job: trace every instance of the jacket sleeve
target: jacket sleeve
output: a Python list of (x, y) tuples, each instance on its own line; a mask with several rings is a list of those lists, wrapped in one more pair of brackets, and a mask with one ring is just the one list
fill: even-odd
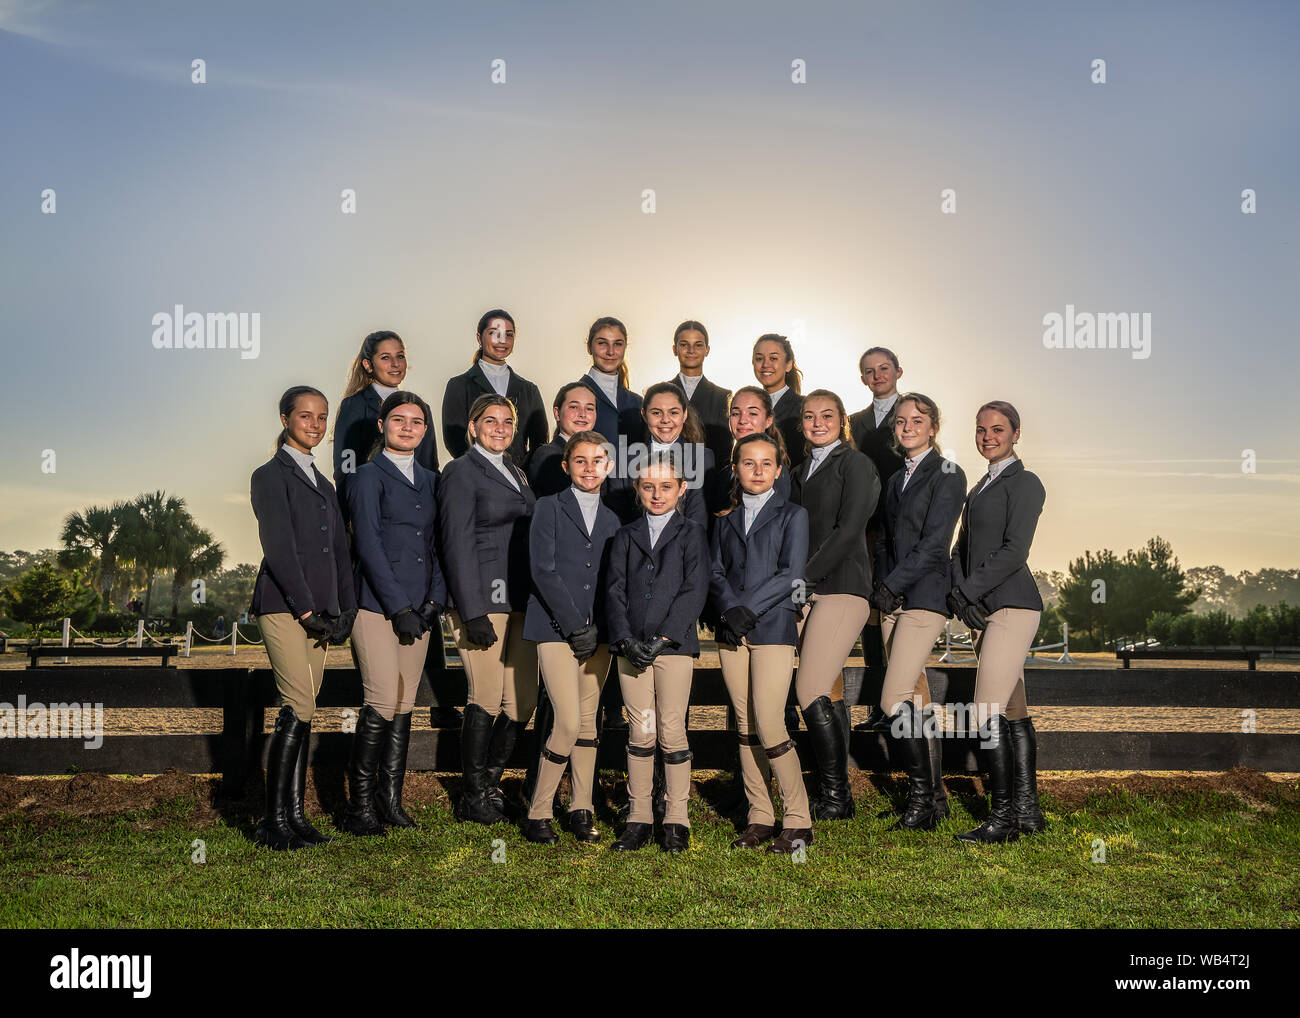
[(1022, 475), (1015, 490), (1008, 493), (1008, 515), (1001, 545), (986, 555), (981, 562), (973, 566), (969, 576), (955, 582), (969, 599), (975, 602), (997, 587), (1027, 563), (1028, 554), (1045, 500), (1045, 490), (1036, 476)]
[(723, 613), (741, 604), (742, 599), (729, 583), (722, 551), (725, 531), (728, 525), (723, 517), (716, 521), (710, 541), (711, 558), (710, 599), (715, 614), (720, 617)]
[(966, 579), (962, 562), (968, 537), (968, 533), (965, 525), (959, 525), (957, 539), (953, 547), (950, 557), (950, 574), (953, 588), (959, 587)]
[(627, 564), (629, 537), (621, 529), (610, 542), (607, 588), (606, 611), (609, 640), (611, 644), (634, 636), (628, 615)]
[(435, 430), (430, 421), (424, 437), (417, 447), (415, 457), (416, 461), (427, 469), (436, 473), (439, 469), (438, 462), (438, 448)]
[(490, 604), (483, 587), (475, 552), (474, 540), (477, 496), (472, 484), (461, 480), (461, 475), (467, 473), (466, 469), (453, 470), (453, 463), (444, 474), (438, 489), (437, 506), (447, 582), (458, 613), (464, 621), (489, 614)]
[(813, 587), (822, 580), (846, 558), (853, 543), (863, 541), (868, 521), (874, 511), (880, 495), (880, 481), (874, 465), (864, 454), (843, 456), (843, 492), (834, 526), (817, 549), (811, 551), (805, 569), (808, 584)]
[[(350, 472), (345, 476), (343, 469), (343, 458), (350, 445), (350, 433), (355, 429), (365, 404), (361, 400), (350, 397), (341, 402), (335, 424), (332, 454), (334, 469), (332, 479), (337, 492), (343, 496), (346, 491), (346, 483), (350, 481), (361, 464), (362, 450), (353, 450), (353, 459)], [(345, 498), (339, 498), (340, 503), (344, 502)]]
[(522, 429), (526, 437), (527, 448), (530, 452), (544, 446), (549, 440), (549, 430), (544, 403), (539, 390), (536, 385), (530, 383), (531, 387), (530, 398), (530, 405), (527, 409), (525, 418), (522, 423)]
[(959, 467), (949, 473), (941, 467), (927, 511), (920, 537), (916, 544), (882, 581), (895, 595), (902, 592), (928, 571), (942, 569), (946, 575), (950, 556), (949, 551), (954, 528), (959, 520), (965, 494), (965, 477)]
[(383, 483), (377, 469), (370, 467), (356, 475), (348, 488), (348, 504), (353, 523), (354, 540), (360, 568), (383, 608), (385, 616), (389, 618), (406, 607), (420, 607), (411, 603), (394, 572), (382, 539), (382, 517)]
[(278, 468), (260, 468), (252, 475), (250, 492), (252, 507), (258, 522), (259, 536), (268, 570), (295, 615), (299, 616), (314, 610), (313, 598), (299, 559), (287, 490)]
[(807, 511), (797, 506), (797, 511), (790, 516), (784, 530), (775, 570), (751, 595), (746, 604), (757, 616), (777, 608), (789, 608), (797, 610), (799, 605), (794, 602), (795, 584), (804, 580), (809, 540), (809, 519)]
[(680, 644), (684, 644), (691, 628), (696, 626), (707, 601), (711, 574), (711, 565), (708, 545), (703, 530), (693, 526), (685, 526), (682, 545), (682, 583), (673, 601), (672, 606), (660, 629), (660, 633), (669, 637)]
[(565, 637), (589, 621), (578, 609), (565, 583), (558, 573), (556, 556), (557, 544), (557, 527), (560, 511), (555, 499), (545, 498), (538, 502), (531, 518), (529, 536), (529, 552), (531, 575), (539, 596)]
[(455, 458), (464, 454), (469, 449), (468, 432), (468, 407), (465, 387), (459, 377), (454, 377), (448, 381), (444, 396), (442, 411), (442, 429), (445, 447), (449, 456)]
[(331, 504), (330, 509), (333, 515), (333, 553), (335, 558), (340, 611), (349, 611), (357, 609), (356, 582), (347, 534), (347, 528), (341, 506), (337, 496), (328, 500)]

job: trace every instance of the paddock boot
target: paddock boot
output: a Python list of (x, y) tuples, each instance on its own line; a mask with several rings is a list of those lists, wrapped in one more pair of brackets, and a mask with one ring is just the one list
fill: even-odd
[(356, 836), (377, 836), (385, 833), (385, 826), (376, 810), (375, 798), (379, 758), (389, 737), (390, 723), (369, 705), (364, 705), (358, 715), (348, 768), (349, 800), (341, 826), (347, 832)]
[(1004, 715), (997, 715), (989, 719), (986, 730), (982, 735), (979, 752), (982, 766), (988, 770), (991, 801), (989, 814), (985, 821), (974, 830), (955, 836), (957, 840), (976, 843), (999, 843), (1013, 841), (1020, 837), (1013, 805), (1013, 787), (1015, 763), (1008, 722)]
[(388, 738), (383, 748), (379, 764), (378, 790), (375, 799), (376, 809), (380, 818), (386, 825), (394, 827), (415, 828), (419, 826), (404, 810), (401, 801), (407, 762), (412, 714), (408, 713), (395, 715), (388, 728)]
[(1047, 829), (1047, 821), (1039, 805), (1036, 781), (1036, 732), (1030, 717), (1019, 720), (1008, 721), (1015, 768), (1013, 788), (1013, 806), (1019, 830), (1028, 835)]
[(255, 841), (277, 851), (307, 848), (309, 843), (296, 833), (290, 823), (291, 798), (296, 781), (297, 761), (301, 740), (302, 725), (291, 706), (285, 705), (279, 713), (269, 749), (266, 773), (266, 810), (255, 831)]
[(909, 778), (909, 793), (903, 812), (889, 830), (932, 830), (936, 825), (930, 753), (922, 729), (922, 717), (911, 702), (905, 701), (891, 722), (891, 729), (904, 733), (893, 741)]
[(296, 834), (310, 845), (323, 844), (335, 839), (323, 834), (310, 823), (305, 814), (304, 805), (305, 788), (310, 744), (310, 722), (299, 722), (305, 729), (301, 737), (295, 769), (295, 780), (291, 789), (289, 817), (289, 824)]
[(461, 742), (464, 782), (461, 798), (457, 806), (456, 815), (462, 821), (489, 825), (506, 821), (505, 815), (488, 796), (487, 759), (489, 744), (493, 730), (493, 718), (478, 704), (470, 704), (465, 707)]
[(855, 815), (855, 806), (847, 776), (847, 749), (842, 725), (829, 698), (824, 696), (816, 699), (803, 710), (803, 719), (808, 730), (818, 776), (819, 792), (809, 798), (812, 815), (814, 820), (848, 820)]

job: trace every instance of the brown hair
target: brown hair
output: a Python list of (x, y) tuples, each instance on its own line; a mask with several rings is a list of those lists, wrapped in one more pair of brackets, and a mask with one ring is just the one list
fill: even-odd
[[(931, 447), (937, 452), (942, 452), (938, 439), (939, 431), (941, 422), (939, 409), (934, 400), (918, 392), (908, 392), (899, 396), (894, 406), (893, 412), (896, 420), (901, 405), (905, 402), (913, 402), (921, 413), (929, 418), (935, 430), (935, 434), (931, 441)], [(897, 441), (897, 430), (891, 437), (891, 444), (896, 452), (903, 451)]]
[[(605, 316), (598, 319), (591, 325), (587, 342), (587, 349), (590, 354), (593, 342), (598, 332), (605, 328), (616, 328), (621, 332), (626, 343), (628, 336), (627, 329), (622, 322), (611, 316)], [(628, 367), (625, 353), (624, 360), (619, 363), (618, 374), (619, 384), (625, 388), (630, 388)]]
[(880, 346), (876, 346), (868, 349), (860, 356), (859, 365), (860, 374), (865, 374), (864, 364), (867, 357), (876, 354), (882, 354), (888, 357), (892, 362), (895, 368), (896, 372), (901, 372), (901, 367), (897, 355), (890, 349)]
[(563, 462), (567, 464), (578, 444), (595, 444), (603, 448), (609, 445), (605, 437), (597, 431), (588, 430), (577, 433), (569, 438), (564, 448), (563, 455)]
[[(405, 343), (395, 331), (381, 330), (368, 334), (363, 340), (361, 346), (350, 367), (342, 399), (346, 399), (350, 396), (362, 390), (374, 381), (373, 373), (367, 371), (364, 361), (372, 361), (378, 347), (382, 342), (393, 340), (397, 341), (405, 353)], [(330, 440), (334, 441), (334, 429), (331, 427)]]
[(730, 491), (730, 506), (727, 510), (721, 511), (717, 515), (724, 516), (740, 504), (743, 491), (736, 468), (743, 447), (748, 444), (761, 441), (772, 445), (777, 455), (778, 466), (784, 469), (788, 469), (780, 462), (783, 451), (778, 444), (780, 439), (779, 432), (776, 438), (764, 432), (756, 432), (745, 436), (738, 441), (733, 448), (731, 459), (732, 479)]
[(678, 325), (674, 332), (673, 338), (675, 343), (680, 334), (686, 331), (698, 331), (703, 337), (707, 347), (709, 340), (708, 331), (702, 323), (694, 320), (687, 320)]
[(386, 398), (381, 406), (378, 420), (380, 425), (377, 438), (365, 459), (368, 463), (385, 448), (384, 438), (382, 428), (389, 415), (400, 406), (407, 405), (416, 405), (424, 415), (426, 428), (431, 430), (433, 426), (431, 409), (425, 400), (413, 392), (406, 390), (397, 390)]
[[(311, 386), (301, 385), (291, 387), (282, 394), (279, 405), (280, 416), (289, 417), (294, 412), (298, 399), (303, 396), (318, 396), (324, 400), (328, 409), (328, 401), (323, 393)], [(281, 431), (277, 437), (275, 447), (277, 451), (283, 446), (289, 436), (287, 427), (282, 427)]]
[[(803, 397), (801, 407), (801, 425), (803, 408), (807, 405), (808, 400), (816, 398), (829, 399), (834, 403), (841, 420), (841, 429), (840, 440), (851, 447), (856, 448), (851, 433), (850, 422), (843, 403), (839, 395), (830, 390), (824, 389), (816, 389)], [(804, 444), (805, 455), (810, 454), (812, 445), (805, 437)]]
[(728, 416), (730, 416), (731, 405), (740, 394), (745, 393), (755, 396), (761, 403), (767, 416), (772, 419), (772, 423), (762, 432), (777, 446), (778, 454), (778, 461), (784, 469), (789, 469), (790, 462), (784, 438), (775, 421), (773, 404), (770, 396), (762, 386), (750, 385), (737, 389), (732, 395), (728, 407)]
[(482, 335), (493, 319), (502, 319), (508, 321), (513, 328), (517, 324), (511, 315), (504, 310), (498, 308), (489, 311), (480, 317), (476, 333), (479, 343), (478, 348), (473, 357), (471, 364), (476, 364), (482, 358)]
[(642, 418), (646, 420), (650, 402), (653, 397), (666, 393), (672, 394), (677, 399), (683, 410), (684, 421), (679, 441), (688, 444), (703, 444), (705, 439), (697, 412), (691, 407), (684, 391), (680, 386), (672, 382), (662, 382), (650, 386), (644, 393), (642, 407)]
[[(468, 414), (467, 425), (471, 423), (476, 424), (487, 410), (495, 406), (506, 406), (509, 410), (514, 424), (517, 430), (518, 422), (517, 410), (513, 401), (506, 397), (495, 394), (485, 394), (478, 397), (471, 406)], [(471, 433), (469, 437), (471, 446), (479, 443)]]
[[(553, 408), (556, 412), (561, 410), (571, 391), (577, 388), (582, 388), (592, 393), (593, 401), (597, 397), (593, 389), (594, 383), (580, 381), (566, 384), (559, 389), (553, 403)], [(557, 419), (553, 438), (560, 434), (560, 425)]]
[(979, 408), (976, 415), (976, 421), (980, 413), (986, 410), (991, 410), (1001, 414), (1007, 418), (1012, 427), (1013, 431), (1019, 431), (1021, 424), (1020, 415), (1014, 406), (1007, 401), (995, 400), (986, 403)]
[(754, 344), (753, 353), (757, 353), (759, 345), (765, 342), (774, 342), (779, 344), (785, 357), (790, 361), (791, 367), (786, 373), (785, 384), (797, 394), (801, 394), (802, 372), (797, 366), (793, 349), (787, 337), (776, 333), (768, 333), (760, 336)]

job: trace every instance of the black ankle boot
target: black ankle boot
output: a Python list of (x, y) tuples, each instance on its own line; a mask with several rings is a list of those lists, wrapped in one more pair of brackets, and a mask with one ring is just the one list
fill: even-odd
[(922, 728), (922, 716), (911, 702), (905, 700), (891, 722), (891, 730), (903, 733), (890, 744), (896, 751), (909, 779), (908, 799), (902, 814), (888, 830), (932, 830), (936, 824), (930, 754)]
[(1015, 768), (1013, 787), (1013, 807), (1019, 830), (1027, 834), (1040, 832), (1047, 828), (1047, 821), (1040, 808), (1036, 783), (1036, 732), (1030, 717), (1018, 720), (1008, 721)]
[(552, 845), (558, 843), (558, 838), (553, 828), (549, 818), (531, 819), (525, 818), (522, 827), (522, 832), (527, 840), (534, 843)]
[(611, 850), (620, 852), (640, 850), (650, 843), (653, 835), (653, 824), (647, 823), (634, 822), (628, 823), (623, 833), (611, 846)]
[(462, 821), (490, 824), (506, 821), (505, 814), (489, 799), (487, 777), (487, 755), (493, 728), (493, 718), (477, 704), (468, 704), (464, 711), (461, 746), (464, 776), (462, 795), (455, 814)]
[(593, 811), (583, 809), (569, 812), (567, 816), (567, 827), (579, 842), (588, 843), (597, 843), (600, 839), (600, 833), (595, 826)]
[(979, 751), (982, 765), (988, 770), (991, 799), (990, 811), (986, 820), (976, 829), (956, 836), (957, 840), (985, 843), (997, 843), (1017, 840), (1019, 833), (1013, 806), (1014, 755), (1007, 718), (1001, 714), (990, 719), (981, 740)]
[(934, 805), (934, 812), (936, 823), (949, 818), (950, 814), (948, 795), (943, 778), (943, 737), (934, 727), (935, 707), (932, 703), (922, 711), (922, 719), (927, 731), (935, 730), (936, 734), (926, 736), (926, 744), (930, 759)]
[(389, 826), (408, 828), (419, 827), (403, 809), (401, 801), (407, 762), (412, 714), (397, 714), (389, 725), (388, 737), (383, 747), (379, 764), (378, 788), (375, 797), (376, 810), (381, 820)]
[(310, 845), (326, 843), (334, 839), (321, 833), (310, 823), (305, 814), (304, 803), (305, 789), (310, 743), (310, 722), (299, 722), (305, 729), (300, 740), (297, 760), (295, 766), (295, 777), (290, 796), (289, 823), (296, 834)]
[(854, 817), (855, 809), (847, 774), (847, 748), (841, 723), (829, 698), (824, 696), (816, 698), (803, 712), (804, 722), (808, 729), (819, 779), (819, 793), (811, 798), (812, 817), (817, 820), (846, 820)]
[(506, 813), (506, 801), (500, 783), (505, 768), (514, 749), (518, 736), (526, 729), (526, 722), (513, 721), (502, 711), (497, 715), (492, 728), (488, 746), (485, 778), (487, 785), (487, 794), (497, 809), (504, 814)]
[(390, 724), (368, 704), (362, 707), (358, 715), (348, 768), (349, 799), (341, 827), (354, 836), (375, 836), (384, 834), (385, 828), (376, 809), (377, 772), (380, 756), (388, 740)]
[(291, 706), (285, 704), (277, 717), (274, 733), (270, 744), (266, 772), (266, 811), (255, 832), (255, 841), (274, 850), (294, 850), (306, 847), (310, 844), (296, 833), (290, 823), (292, 793), (297, 779), (297, 763), (304, 726), (298, 719)]

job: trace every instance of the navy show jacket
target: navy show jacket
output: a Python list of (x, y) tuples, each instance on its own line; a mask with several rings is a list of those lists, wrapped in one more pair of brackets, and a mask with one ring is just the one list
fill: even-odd
[(842, 441), (810, 476), (811, 456), (795, 470), (791, 499), (808, 510), (810, 521), (809, 557), (805, 571), (811, 594), (850, 594), (866, 598), (871, 592), (870, 552), (867, 546), (866, 529), (879, 498), (880, 483), (871, 459)]
[(398, 466), (382, 452), (358, 469), (347, 490), (354, 537), (355, 577), (358, 607), (390, 617), (407, 607), (418, 610), (429, 601), (443, 607), (447, 601), (447, 591), (437, 552), (437, 474), (414, 462), (415, 483), (409, 482)]
[(778, 644), (797, 645), (797, 615), (804, 598), (795, 599), (802, 585), (809, 546), (809, 518), (805, 508), (791, 503), (774, 491), (755, 518), (748, 534), (744, 534), (744, 502), (717, 520), (711, 542), (712, 552), (710, 595), (716, 616), (742, 605), (758, 616), (758, 623), (746, 636), (751, 644)]
[(336, 616), (356, 606), (346, 531), (335, 490), (313, 462), (315, 487), (282, 446), (269, 461), (253, 471), (250, 484), (251, 504), (257, 520), (263, 556), (255, 582), (250, 609), (251, 615), (290, 613), (297, 618), (310, 611)]
[[(470, 407), (480, 395), (498, 395), (476, 359), (466, 373), (450, 378), (445, 389), (442, 407), (442, 427), (445, 446), (452, 457), (458, 457), (469, 450), (468, 421)], [(517, 416), (515, 435), (507, 451), (516, 463), (523, 464), (528, 454), (546, 443), (548, 431), (546, 408), (537, 385), (516, 373), (507, 365), (509, 374), (506, 395), (515, 405)]]
[[(345, 521), (350, 522), (347, 489), (356, 472), (367, 459), (382, 437), (378, 427), (379, 416), (383, 401), (370, 383), (364, 388), (342, 400), (335, 423), (333, 448), (334, 484), (338, 492), (338, 499)], [(435, 424), (431, 419), (426, 422), (426, 432), (415, 452), (416, 463), (436, 473), (439, 467)], [(349, 470), (344, 470), (344, 456), (350, 450), (352, 454)]]
[(1043, 605), (1040, 592), (1027, 563), (1028, 554), (1045, 500), (1045, 490), (1040, 480), (1017, 459), (1003, 469), (996, 480), (984, 490), (986, 478), (982, 478), (967, 497), (963, 508), (958, 538), (950, 560), (953, 584), (969, 599), (979, 603), (987, 613), (1010, 607), (1042, 611)]
[(574, 489), (570, 487), (556, 494), (539, 498), (533, 512), (529, 535), (529, 555), (533, 588), (528, 599), (524, 628), (524, 638), (539, 642), (563, 640), (572, 632), (590, 623), (596, 624), (600, 643), (608, 642), (605, 607), (609, 545), (619, 528), (618, 517), (599, 500), (593, 530), (589, 535)]
[(954, 529), (960, 515), (966, 487), (964, 473), (956, 463), (945, 459), (937, 450), (932, 449), (917, 466), (905, 490), (901, 487), (907, 470), (899, 470), (890, 478), (885, 495), (885, 508), (875, 550), (876, 581), (903, 598), (903, 609), (921, 608), (950, 616), (945, 600), (951, 588), (949, 554)]
[(443, 565), (451, 600), (462, 619), (468, 620), (490, 614), (525, 610), (531, 585), (528, 550), (528, 529), (536, 498), (523, 472), (515, 466), (507, 452), (502, 460), (520, 485), (517, 491), (487, 458), (472, 447), (445, 467), (438, 488), (438, 519)]
[(620, 528), (611, 543), (608, 576), (607, 617), (611, 644), (627, 638), (646, 641), (663, 634), (679, 644), (663, 653), (695, 657), (699, 652), (697, 623), (707, 601), (711, 569), (709, 550), (704, 528), (675, 510), (652, 550), (645, 516)]

